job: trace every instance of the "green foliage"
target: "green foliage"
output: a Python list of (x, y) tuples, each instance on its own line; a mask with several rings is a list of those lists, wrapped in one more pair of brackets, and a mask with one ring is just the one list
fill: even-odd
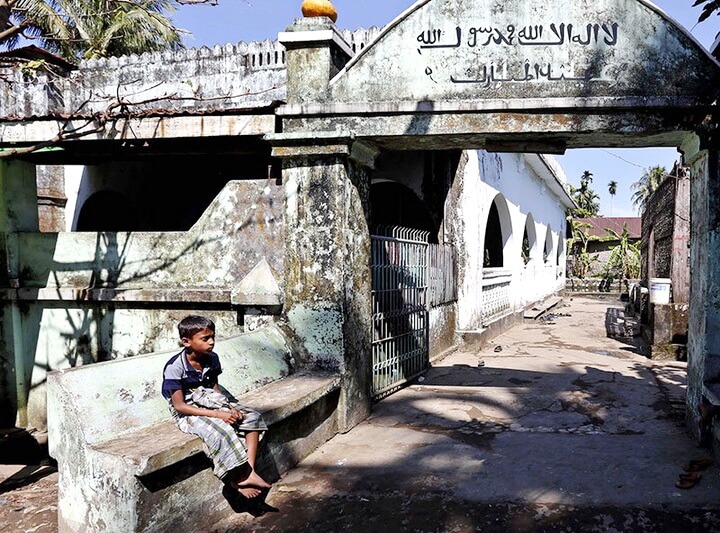
[(588, 218), (597, 216), (599, 213), (599, 196), (594, 192), (590, 186), (592, 179), (592, 173), (586, 170), (581, 177), (580, 183), (580, 187), (576, 188), (570, 185), (570, 194), (578, 207), (570, 211), (572, 217), (577, 218)]
[(667, 175), (666, 167), (657, 166), (646, 168), (639, 181), (632, 184), (631, 189), (635, 191), (632, 196), (632, 202), (638, 209), (641, 214), (643, 213), (651, 196), (664, 180)]
[(610, 255), (604, 267), (605, 275), (615, 277), (626, 279), (635, 279), (639, 277), (640, 273), (640, 259), (641, 255), (640, 250), (636, 245), (631, 242), (627, 224), (624, 224), (622, 234), (619, 234), (612, 229), (606, 228), (605, 230), (613, 240), (619, 240), (618, 244), (610, 250)]
[(608, 183), (608, 191), (611, 196), (615, 196), (617, 192), (618, 182), (613, 180)]
[(30, 60), (24, 63), (20, 66), (20, 70), (25, 76), (29, 78), (33, 78), (37, 76), (38, 71), (45, 70), (48, 66), (45, 60), (39, 59), (41, 60)]
[[(26, 36), (39, 40), (41, 46), (70, 60), (115, 56), (182, 48), (180, 30), (176, 29), (166, 14), (175, 10), (172, 0), (16, 0), (10, 12), (10, 19), (4, 24), (22, 25)], [(13, 34), (4, 43), (11, 48), (17, 45), (19, 34)]]
[(570, 220), (571, 226), (571, 237), (567, 241), (567, 249), (570, 255), (572, 272), (574, 277), (585, 278), (590, 270), (591, 264), (597, 258), (588, 254), (587, 249), (590, 238), (588, 231), (592, 226), (591, 224), (574, 220)]
[(714, 13), (720, 15), (720, 0), (696, 0), (693, 4), (693, 8), (704, 4), (702, 12), (698, 18), (698, 22), (702, 22), (708, 18)]

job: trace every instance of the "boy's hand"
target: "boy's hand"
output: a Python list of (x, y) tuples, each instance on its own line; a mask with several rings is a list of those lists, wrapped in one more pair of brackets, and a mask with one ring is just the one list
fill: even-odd
[(235, 408), (231, 408), (231, 410), (227, 411), (221, 410), (215, 411), (216, 417), (219, 418), (229, 424), (232, 425), (239, 421), (243, 419), (242, 413)]

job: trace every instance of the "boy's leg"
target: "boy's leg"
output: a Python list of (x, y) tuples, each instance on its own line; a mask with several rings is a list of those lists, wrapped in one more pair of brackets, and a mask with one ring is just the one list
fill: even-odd
[(255, 464), (259, 442), (260, 433), (256, 431), (250, 431), (245, 433), (246, 451), (248, 459), (248, 463), (251, 469), (250, 474), (237, 485), (240, 487), (244, 487), (251, 486), (263, 488), (269, 488), (272, 486), (255, 472)]

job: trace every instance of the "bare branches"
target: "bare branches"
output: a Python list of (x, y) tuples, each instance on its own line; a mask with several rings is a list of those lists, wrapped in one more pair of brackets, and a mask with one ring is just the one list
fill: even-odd
[[(153, 103), (170, 101), (174, 102), (187, 101), (206, 102), (216, 100), (224, 100), (261, 94), (275, 90), (276, 86), (254, 92), (249, 92), (237, 95), (228, 95), (213, 97), (180, 96), (176, 93), (167, 94), (142, 100), (131, 100), (121, 94), (119, 85), (114, 96), (91, 95), (72, 113), (63, 117), (66, 120), (56, 135), (45, 141), (20, 148), (0, 150), (0, 159), (12, 158), (30, 154), (40, 150), (56, 146), (64, 142), (103, 133), (108, 123), (122, 121), (122, 139), (131, 126), (129, 121), (159, 114), (157, 109), (137, 110), (137, 108)], [(89, 114), (82, 111), (89, 103), (107, 101), (108, 105), (104, 110)], [(75, 123), (80, 120), (84, 122), (78, 127)]]

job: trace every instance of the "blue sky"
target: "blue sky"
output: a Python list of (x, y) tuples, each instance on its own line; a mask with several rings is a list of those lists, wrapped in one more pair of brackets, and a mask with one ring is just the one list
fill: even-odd
[[(301, 0), (219, 0), (219, 5), (180, 6), (173, 18), (177, 26), (193, 33), (185, 38), (186, 46), (196, 47), (256, 40), (273, 39), (300, 15)], [(569, 182), (577, 185), (584, 170), (588, 170), (594, 174), (593, 187), (600, 197), (601, 214), (608, 216), (637, 216), (631, 204), (631, 184), (639, 179), (646, 167), (660, 165), (670, 170), (678, 155), (674, 148), (627, 149), (575, 149), (558, 158), (568, 177)], [(353, 29), (372, 26), (384, 26), (413, 4), (414, 0), (332, 0), (339, 14), (337, 24), (340, 29)], [(714, 16), (700, 24), (695, 24), (701, 9), (692, 7), (693, 0), (659, 0), (654, 3), (688, 30), (706, 48), (710, 48), (720, 30), (720, 17)], [(612, 202), (606, 188), (611, 180), (618, 181), (618, 191)]]

